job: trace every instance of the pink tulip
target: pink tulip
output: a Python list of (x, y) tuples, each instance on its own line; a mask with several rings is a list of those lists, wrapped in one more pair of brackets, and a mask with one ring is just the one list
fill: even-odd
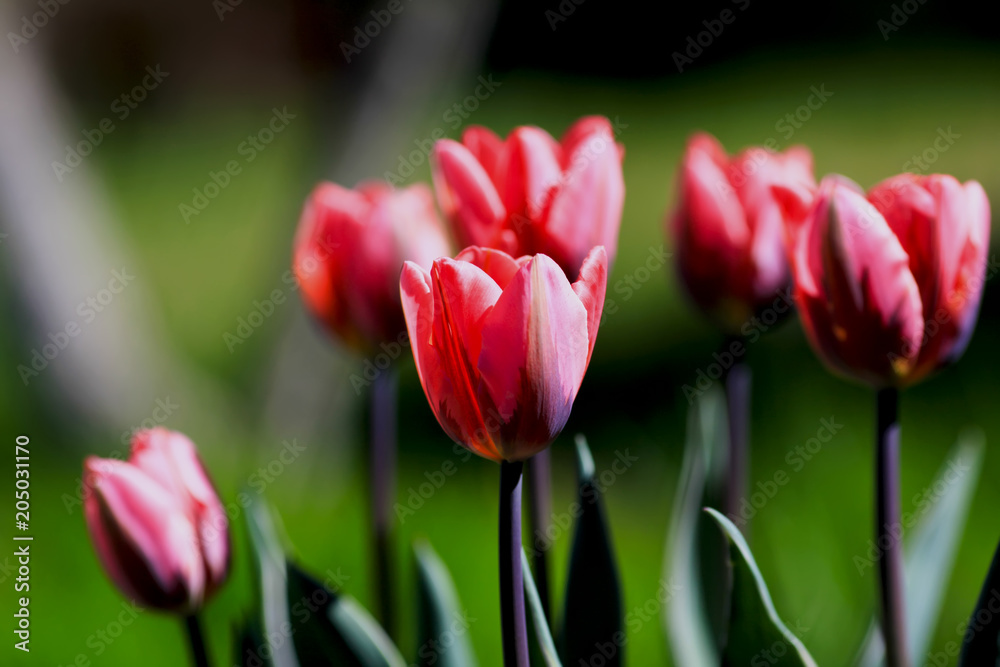
[(793, 147), (780, 154), (761, 147), (750, 148), (730, 159), (715, 138), (704, 132), (690, 138), (680, 169), (678, 204), (668, 220), (668, 234), (672, 236), (680, 277), (693, 301), (727, 332), (735, 334), (753, 317), (772, 304), (790, 282), (785, 245), (785, 227), (793, 221), (787, 219), (789, 214), (773, 192), (771, 187), (779, 184), (803, 198), (810, 199), (815, 189), (811, 155), (805, 147)]
[(428, 268), (435, 258), (452, 254), (444, 230), (435, 212), (431, 193), (424, 185), (416, 185), (395, 191), (381, 183), (365, 183), (353, 191), (332, 183), (320, 183), (310, 196), (303, 211), (294, 244), (294, 271), (308, 309), (332, 333), (349, 346), (366, 353), (381, 343), (396, 340), (405, 329), (398, 289), (399, 274), (404, 261), (412, 260)]
[(548, 446), (563, 429), (591, 358), (602, 313), (607, 278), (607, 256), (603, 247), (595, 247), (582, 263), (577, 281), (571, 284), (554, 260), (543, 254), (515, 259), (500, 251), (471, 246), (453, 259), (437, 259), (429, 272), (407, 261), (400, 280), (404, 311), (420, 380), (438, 421), (451, 438), (483, 457), (496, 461), (523, 461)]
[(990, 226), (989, 203), (981, 186), (973, 180), (963, 185), (951, 176), (902, 174), (882, 182), (865, 195), (858, 185), (840, 176), (826, 177), (802, 228), (793, 229), (792, 258), (796, 295), (805, 329), (816, 351), (832, 369), (880, 388), (910, 385), (937, 369), (956, 360), (964, 352), (974, 327), (984, 282)]
[(505, 141), (486, 128), (474, 126), (464, 131), (461, 143), (446, 138), (437, 142), (432, 155), (433, 177), (440, 207), (450, 221), (459, 245), (497, 248), (513, 256), (547, 254), (573, 279), (593, 246), (604, 245), (611, 263), (615, 256), (624, 198), (622, 168), (623, 148), (615, 143), (611, 124), (605, 117), (584, 117), (568, 129), (561, 142), (555, 141), (546, 131), (528, 125), (516, 128)]
[(88, 457), (84, 465), (85, 488), (89, 490), (84, 507), (87, 526), (99, 558), (109, 576), (124, 594), (146, 607), (186, 614), (196, 611), (226, 580), (230, 563), (230, 539), (225, 511), (199, 459), (193, 443), (183, 434), (159, 427), (138, 432), (133, 439), (129, 461)]

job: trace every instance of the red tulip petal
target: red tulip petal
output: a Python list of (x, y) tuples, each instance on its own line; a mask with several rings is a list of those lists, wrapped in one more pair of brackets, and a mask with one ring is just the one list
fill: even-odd
[(575, 278), (583, 260), (594, 246), (602, 245), (606, 248), (609, 264), (613, 263), (616, 253), (625, 193), (621, 161), (607, 121), (602, 123), (590, 122), (591, 134), (577, 137), (567, 158), (567, 169), (561, 185), (555, 193), (544, 230), (545, 239), (543, 251), (559, 263), (570, 278)]
[(515, 129), (507, 139), (499, 169), (499, 190), (508, 214), (527, 218), (532, 223), (540, 224), (551, 202), (551, 198), (562, 177), (561, 158), (562, 149), (549, 134), (539, 128), (526, 126)]
[(506, 211), (491, 177), (471, 152), (463, 145), (452, 140), (442, 139), (436, 143), (432, 156), (432, 170), (435, 189), (442, 212), (452, 223), (460, 246), (477, 245), (489, 245), (505, 219)]
[(587, 313), (587, 326), (589, 341), (587, 361), (588, 365), (595, 345), (599, 326), (601, 321), (606, 293), (608, 270), (607, 254), (602, 245), (592, 249), (583, 262), (581, 266), (578, 279), (572, 284), (572, 288), (582, 302)]
[(486, 272), (497, 284), (501, 290), (505, 289), (521, 266), (531, 260), (528, 256), (516, 260), (506, 253), (495, 249), (474, 246), (465, 249), (456, 256), (455, 260), (470, 262)]
[(523, 460), (547, 446), (563, 428), (585, 374), (589, 351), (588, 312), (556, 263), (545, 255), (536, 255), (531, 262), (522, 267), (487, 316), (482, 332), (483, 343), (478, 365), (484, 387), (496, 409), (501, 425), (503, 457), (508, 460)]
[(607, 118), (602, 116), (587, 116), (579, 119), (566, 130), (560, 141), (562, 147), (563, 169), (568, 169), (572, 163), (571, 157), (581, 143), (587, 142), (592, 136), (597, 134), (614, 138), (611, 124)]
[(501, 457), (484, 422), (475, 394), (478, 378), (474, 364), (470, 362), (470, 350), (477, 355), (481, 346), (481, 328), (483, 318), (501, 294), (501, 290), (487, 274), (468, 262), (441, 259), (436, 261), (430, 274), (411, 262), (405, 264), (401, 277), (401, 293), (406, 320), (419, 377), (430, 405), (441, 426), (452, 439), (484, 457), (499, 461)]
[(500, 156), (503, 149), (503, 140), (490, 130), (484, 127), (472, 125), (464, 130), (462, 136), (462, 143), (479, 162), (493, 181), (497, 183), (497, 169)]

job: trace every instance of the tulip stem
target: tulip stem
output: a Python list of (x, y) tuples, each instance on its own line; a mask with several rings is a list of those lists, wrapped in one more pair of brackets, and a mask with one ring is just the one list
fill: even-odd
[[(728, 421), (728, 458), (724, 513), (730, 516), (739, 516), (741, 511), (740, 504), (745, 497), (749, 464), (749, 428), (751, 385), (752, 376), (749, 366), (744, 363), (736, 362), (725, 376), (725, 391)], [(742, 340), (737, 338), (728, 338), (722, 355), (731, 354), (732, 342)], [(746, 536), (750, 528), (746, 525), (740, 529)]]
[(529, 667), (527, 633), (521, 553), (522, 549), (521, 522), (522, 477), (523, 463), (502, 461), (501, 465), (500, 480), (499, 525), (499, 550), (501, 623), (504, 667)]
[(389, 637), (395, 637), (395, 622), (393, 610), (393, 588), (394, 578), (392, 568), (391, 513), (395, 492), (396, 460), (397, 456), (396, 421), (397, 374), (394, 368), (387, 368), (374, 379), (371, 389), (371, 430), (369, 471), (370, 479), (372, 540), (375, 557), (375, 591), (379, 618)]
[(898, 390), (894, 388), (882, 388), (877, 393), (876, 470), (876, 545), (883, 551), (879, 563), (879, 604), (882, 630), (886, 648), (886, 667), (908, 667), (904, 612), (902, 525), (900, 519), (900, 430), (898, 416)]
[(189, 640), (194, 667), (208, 667), (209, 663), (207, 651), (200, 621), (195, 613), (185, 616), (184, 621)]
[[(533, 570), (534, 578), (546, 621), (551, 622), (549, 590), (547, 549), (548, 543), (547, 534), (551, 512), (551, 468), (550, 449), (546, 448), (534, 455), (527, 463), (531, 527), (531, 542), (533, 557)], [(542, 549), (538, 544), (545, 545)]]

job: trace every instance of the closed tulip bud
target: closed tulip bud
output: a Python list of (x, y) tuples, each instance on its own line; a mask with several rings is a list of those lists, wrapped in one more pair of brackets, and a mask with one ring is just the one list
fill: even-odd
[(183, 614), (195, 612), (225, 581), (230, 567), (230, 540), (227, 517), (220, 501), (199, 459), (193, 443), (182, 434), (159, 427), (139, 432), (134, 436), (130, 458), (126, 461), (88, 457), (84, 465), (84, 482), (89, 491), (84, 506), (87, 527), (101, 563), (112, 580), (124, 594), (146, 607)]
[(903, 387), (958, 359), (967, 345), (976, 320), (984, 282), (990, 226), (989, 203), (981, 186), (973, 180), (963, 185), (951, 176), (902, 174), (882, 182), (865, 195), (861, 188), (844, 177), (827, 177), (802, 227), (793, 230), (792, 260), (796, 295), (806, 333), (818, 353), (833, 370), (877, 387)]
[(332, 183), (320, 183), (306, 202), (294, 243), (293, 269), (308, 309), (334, 336), (361, 353), (369, 353), (381, 343), (393, 341), (405, 330), (398, 289), (399, 274), (404, 261), (413, 261), (428, 268), (435, 258), (451, 254), (449, 244), (435, 211), (431, 191), (421, 184), (394, 191), (382, 183), (365, 183), (353, 191)]
[(737, 334), (746, 322), (772, 304), (791, 281), (787, 261), (785, 231), (792, 209), (785, 207), (772, 190), (773, 185), (781, 185), (799, 197), (810, 200), (815, 189), (811, 154), (803, 147), (793, 147), (780, 154), (761, 147), (749, 148), (731, 159), (712, 135), (700, 132), (690, 139), (680, 167), (677, 207), (668, 218), (668, 235), (672, 237), (681, 281), (694, 302), (727, 333)]
[(500, 251), (470, 247), (453, 259), (437, 259), (429, 272), (413, 263), (406, 263), (400, 281), (404, 310), (419, 377), (432, 409), (443, 429), (452, 439), (476, 453), (495, 461), (523, 461), (548, 446), (565, 426), (591, 357), (602, 313), (607, 281), (607, 256), (603, 247), (595, 247), (582, 263), (577, 280), (572, 285), (555, 261), (543, 254), (515, 259)]
[(544, 254), (553, 259), (571, 279), (575, 279), (583, 261), (593, 247), (604, 245), (611, 264), (615, 256), (625, 192), (622, 171), (623, 148), (615, 142), (611, 124), (605, 117), (584, 117), (569, 128), (559, 143), (539, 127), (519, 126), (504, 141), (486, 128), (475, 126), (464, 131), (461, 143), (448, 139), (438, 140), (432, 155), (433, 177), (438, 200), (460, 246), (482, 246), (501, 250), (513, 256)]

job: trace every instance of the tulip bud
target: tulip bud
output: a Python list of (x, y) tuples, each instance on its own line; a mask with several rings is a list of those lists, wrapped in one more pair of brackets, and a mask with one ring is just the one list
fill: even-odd
[(500, 251), (470, 246), (454, 259), (437, 259), (429, 272), (408, 261), (399, 280), (404, 310), (418, 374), (431, 407), (444, 431), (455, 441), (483, 457), (496, 461), (523, 461), (548, 446), (564, 427), (592, 355), (603, 307), (607, 278), (607, 256), (603, 247), (595, 247), (580, 266), (578, 279), (572, 284), (552, 259), (542, 254), (516, 260)]
[(451, 253), (444, 231), (436, 214), (429, 189), (420, 184), (395, 191), (383, 184), (368, 183), (351, 190), (329, 183), (320, 183), (306, 202), (294, 243), (293, 269), (308, 309), (329, 331), (347, 345), (363, 353), (369, 353), (380, 344), (395, 341), (405, 328), (398, 291), (398, 279), (403, 262), (410, 260), (428, 268), (434, 259)]
[(88, 457), (84, 465), (85, 486), (90, 490), (84, 507), (87, 526), (99, 558), (109, 576), (124, 594), (147, 607), (184, 614), (196, 611), (225, 582), (230, 564), (230, 537), (225, 512), (190, 440), (182, 434), (159, 427), (138, 432), (133, 439), (129, 461)]
[[(668, 229), (678, 256), (677, 266), (681, 280), (692, 300), (727, 333), (736, 334), (753, 317), (772, 304), (790, 282), (785, 245), (785, 227), (802, 218), (815, 189), (811, 154), (804, 147), (793, 147), (783, 153), (775, 153), (761, 147), (750, 148), (732, 158), (728, 157), (721, 146), (710, 134), (698, 133), (690, 139), (680, 168), (678, 204), (668, 220)], [(777, 184), (806, 201), (796, 216), (792, 208), (783, 204), (773, 190)]]
[(963, 185), (951, 176), (902, 174), (882, 182), (865, 196), (860, 187), (840, 176), (827, 177), (822, 183), (815, 204), (801, 228), (793, 231), (792, 259), (796, 296), (805, 329), (815, 349), (833, 370), (877, 387), (899, 387), (915, 383), (933, 371), (954, 361), (964, 352), (974, 327), (984, 283), (990, 224), (989, 203), (981, 186), (973, 180)]
[(445, 139), (437, 142), (432, 157), (433, 177), (439, 205), (450, 222), (460, 246), (482, 246), (501, 250), (513, 256), (545, 254), (554, 260), (572, 280), (576, 278), (583, 261), (593, 247), (603, 245), (612, 264), (615, 255), (624, 199), (622, 168), (623, 148), (615, 142), (611, 124), (605, 117), (584, 117), (569, 128), (560, 143), (539, 127), (517, 127), (504, 141), (485, 128), (474, 126), (465, 130), (461, 142)]

